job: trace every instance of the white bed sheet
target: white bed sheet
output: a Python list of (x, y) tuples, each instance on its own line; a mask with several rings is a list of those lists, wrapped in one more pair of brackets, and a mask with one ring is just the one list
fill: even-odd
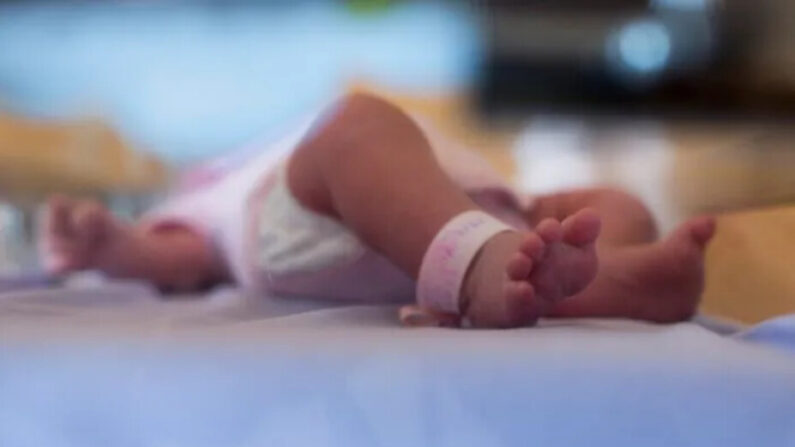
[(325, 304), (250, 297), (234, 289), (220, 290), (200, 300), (161, 300), (146, 286), (118, 283), (35, 290), (0, 293), (0, 446), (323, 446), (391, 445), (490, 446), (518, 445), (561, 446), (795, 446), (795, 355), (721, 336), (694, 324), (658, 326), (616, 320), (544, 321), (538, 328), (507, 331), (468, 331), (399, 328), (392, 307), (329, 307)]

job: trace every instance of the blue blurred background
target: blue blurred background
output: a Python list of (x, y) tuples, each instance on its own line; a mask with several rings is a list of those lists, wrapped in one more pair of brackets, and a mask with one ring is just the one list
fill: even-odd
[(101, 118), (121, 132), (136, 148), (151, 151), (171, 161), (185, 161), (212, 155), (258, 136), (269, 136), (300, 115), (342, 93), (345, 84), (360, 78), (399, 89), (418, 91), (460, 87), (471, 81), (480, 41), (475, 13), (462, 2), (337, 2), (333, 1), (191, 2), (36, 2), (0, 3), (0, 108), (33, 118)]

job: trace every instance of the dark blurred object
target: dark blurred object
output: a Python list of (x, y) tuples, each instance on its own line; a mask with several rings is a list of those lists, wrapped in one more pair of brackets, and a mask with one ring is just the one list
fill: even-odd
[(567, 0), (555, 2), (528, 0), (524, 1), (487, 1), (485, 11), (487, 35), (486, 52), (478, 87), (478, 103), (482, 110), (490, 115), (534, 111), (573, 113), (602, 112), (624, 114), (676, 114), (730, 117), (772, 117), (790, 119), (795, 117), (795, 2), (791, 0), (670, 0), (648, 1), (626, 0)]

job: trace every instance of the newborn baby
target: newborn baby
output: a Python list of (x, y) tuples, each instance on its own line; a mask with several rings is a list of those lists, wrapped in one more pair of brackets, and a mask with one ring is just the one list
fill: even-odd
[(167, 290), (190, 291), (229, 281), (277, 295), (404, 303), (401, 313), (403, 323), (507, 328), (534, 324), (539, 317), (620, 317), (671, 323), (689, 318), (696, 309), (703, 286), (703, 252), (714, 231), (714, 219), (705, 216), (685, 222), (664, 239), (658, 240), (653, 218), (641, 202), (624, 193), (603, 189), (586, 189), (530, 198), (517, 195), (479, 156), (444, 141), (427, 126), (380, 98), (354, 93), (290, 135), (226, 166), (181, 192), (134, 224), (122, 221), (95, 202), (59, 197), (51, 198), (40, 245), (46, 266), (53, 274), (94, 268), (114, 277), (146, 279)]

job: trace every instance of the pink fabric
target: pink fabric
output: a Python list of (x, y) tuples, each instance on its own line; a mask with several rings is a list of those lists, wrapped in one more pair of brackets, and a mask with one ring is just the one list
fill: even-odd
[[(344, 265), (333, 266), (317, 272), (275, 277), (257, 269), (253, 261), (255, 252), (253, 232), (257, 224), (257, 203), (270, 189), (278, 164), (284, 161), (310, 129), (312, 120), (308, 120), (280, 141), (260, 143), (261, 152), (244, 159), (236, 155), (229, 159), (245, 160), (213, 174), (211, 181), (194, 183), (193, 189), (179, 193), (147, 215), (147, 219), (154, 224), (167, 223), (185, 225), (206, 236), (217, 249), (228, 264), (236, 280), (244, 286), (262, 289), (279, 294), (330, 298), (346, 300), (407, 302), (414, 299), (414, 281), (378, 254), (368, 250), (361, 258)], [(475, 153), (461, 148), (447, 141), (429, 126), (418, 119), (418, 124), (423, 128), (443, 169), (488, 212), (514, 228), (527, 228), (519, 212), (525, 207), (525, 202), (515, 194), (490, 165)]]
[(214, 160), (212, 180), (193, 183), (185, 182), (175, 191), (174, 195), (145, 215), (143, 219), (152, 225), (171, 224), (185, 226), (205, 236), (228, 264), (235, 279), (241, 283), (249, 283), (247, 260), (247, 230), (251, 198), (273, 172), (275, 167), (298, 145), (311, 126), (312, 119), (306, 119), (279, 141), (257, 143), (261, 150), (255, 153), (251, 150), (252, 144), (240, 150), (250, 156), (242, 157), (238, 151), (225, 158)]

